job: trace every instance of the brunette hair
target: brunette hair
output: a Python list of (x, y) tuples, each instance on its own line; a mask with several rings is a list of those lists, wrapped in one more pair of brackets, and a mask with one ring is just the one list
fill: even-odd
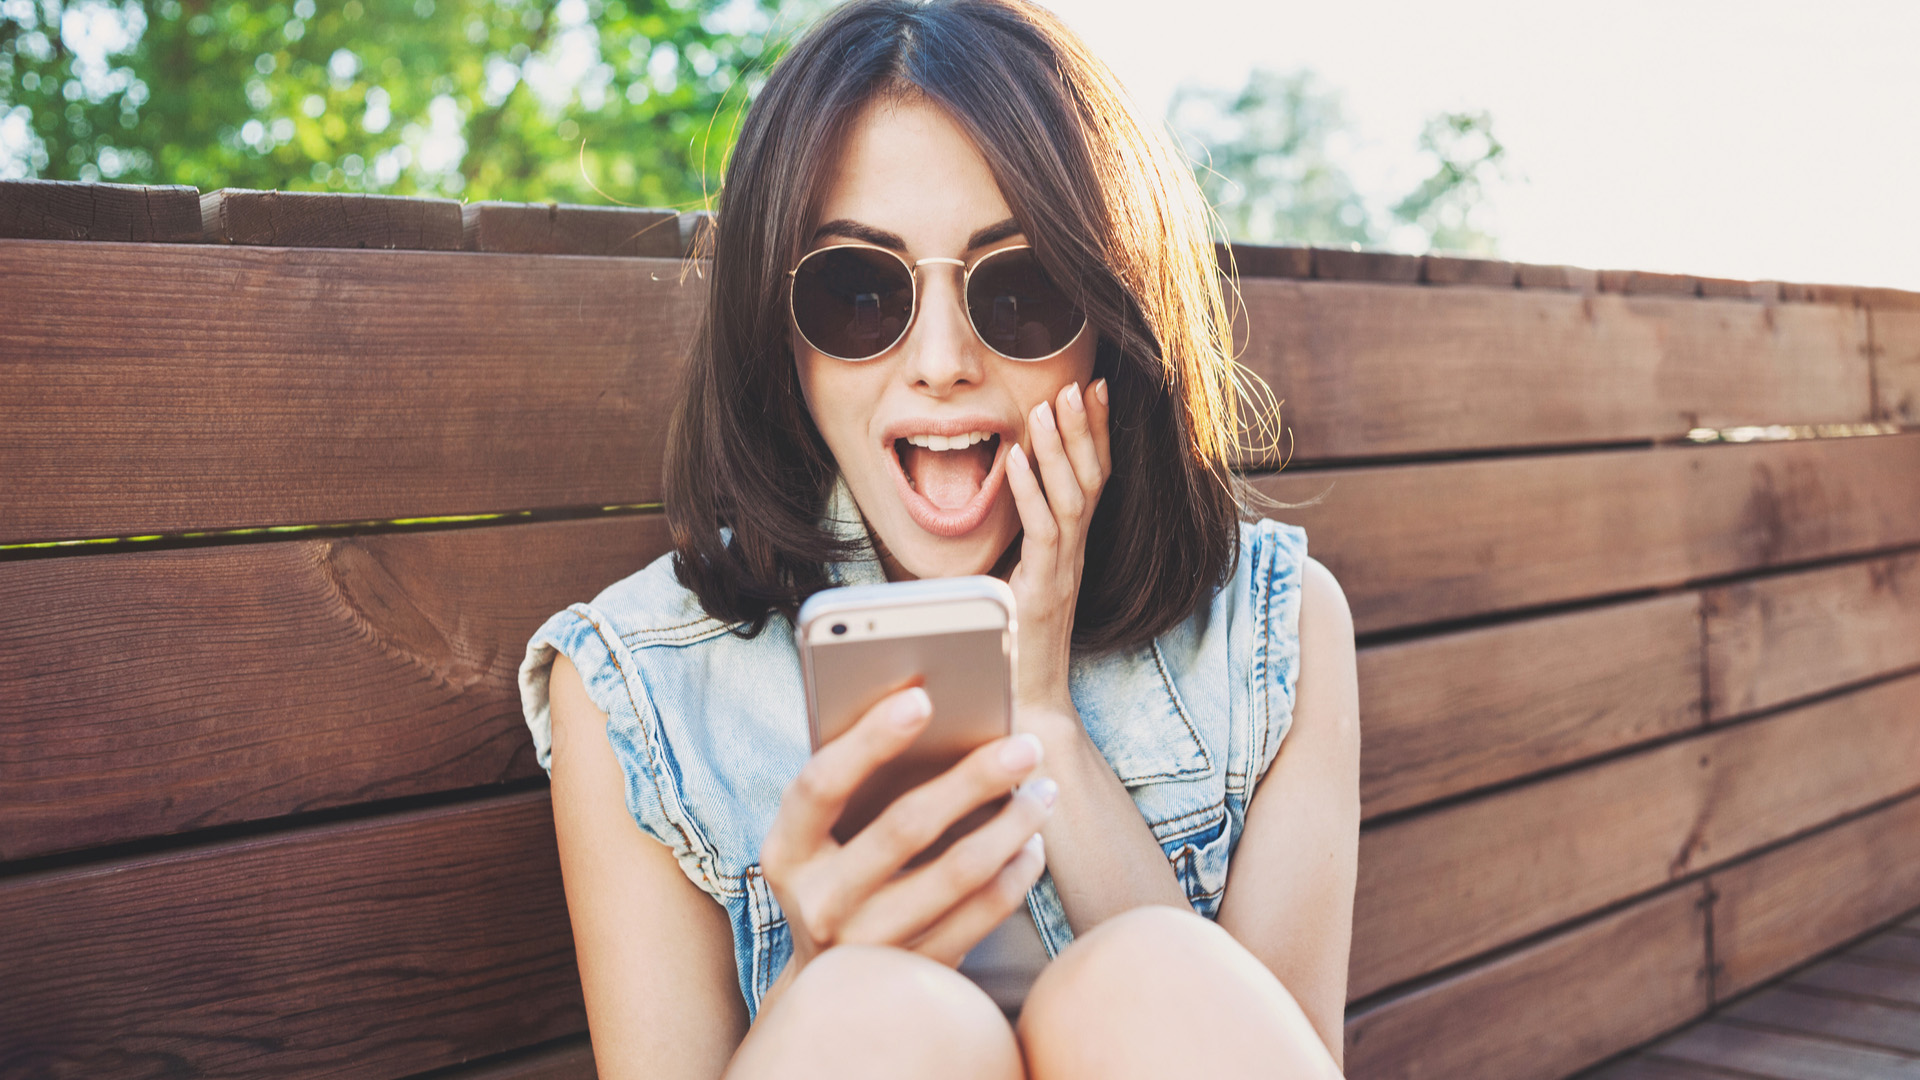
[(726, 171), (711, 246), (709, 299), (669, 438), (665, 497), (679, 579), (715, 618), (743, 622), (749, 636), (829, 583), (825, 564), (854, 554), (820, 525), (838, 468), (802, 400), (788, 337), (785, 272), (803, 255), (826, 182), (850, 124), (874, 100), (919, 96), (943, 109), (976, 143), (1046, 271), (1078, 301), (1099, 337), (1094, 374), (1110, 381), (1112, 474), (1090, 526), (1074, 628), (1075, 644), (1100, 650), (1142, 644), (1188, 617), (1232, 571), (1246, 493), (1233, 468), (1244, 400), (1204, 201), (1185, 160), (1136, 114), (1114, 77), (1054, 15), (1021, 0), (861, 0), (832, 12), (778, 61), (747, 115)]

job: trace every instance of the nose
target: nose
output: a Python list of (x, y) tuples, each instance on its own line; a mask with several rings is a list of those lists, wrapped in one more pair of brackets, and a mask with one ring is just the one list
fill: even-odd
[(905, 344), (904, 376), (915, 389), (943, 398), (959, 387), (979, 384), (984, 374), (982, 347), (971, 327), (962, 292), (963, 264), (957, 259), (922, 259), (915, 269), (920, 279), (919, 308)]

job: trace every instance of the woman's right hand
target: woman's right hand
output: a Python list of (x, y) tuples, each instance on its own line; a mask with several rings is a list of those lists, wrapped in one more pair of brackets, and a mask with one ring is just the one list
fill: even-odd
[(882, 699), (843, 735), (817, 750), (785, 793), (761, 854), (761, 868), (786, 917), (794, 947), (790, 976), (825, 949), (841, 944), (892, 945), (953, 966), (1020, 905), (1045, 866), (1039, 830), (1050, 815), (1055, 785), (1044, 777), (1016, 794), (997, 814), (928, 862), (902, 874), (902, 867), (966, 814), (1032, 776), (1040, 764), (1041, 746), (1031, 734), (1014, 735), (983, 745), (942, 774), (905, 793), (843, 846), (830, 833), (850, 797), (876, 768), (905, 750), (928, 724), (932, 703), (923, 689), (913, 686)]

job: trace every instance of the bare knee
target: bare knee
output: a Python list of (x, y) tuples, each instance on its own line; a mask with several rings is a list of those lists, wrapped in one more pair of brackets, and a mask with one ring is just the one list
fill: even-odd
[(729, 1076), (914, 1076), (1021, 1076), (1019, 1050), (1004, 1016), (975, 985), (952, 969), (902, 949), (842, 945), (820, 954), (802, 971), (775, 1005), (758, 1019), (735, 1058)]
[(1033, 1077), (1100, 1075), (1113, 1077), (1167, 1075), (1166, 1069), (1209, 1075), (1338, 1076), (1338, 1070), (1293, 997), (1261, 962), (1217, 925), (1187, 910), (1153, 905), (1132, 910), (1101, 923), (1062, 952), (1037, 981), (1023, 1007), (1018, 1030)]

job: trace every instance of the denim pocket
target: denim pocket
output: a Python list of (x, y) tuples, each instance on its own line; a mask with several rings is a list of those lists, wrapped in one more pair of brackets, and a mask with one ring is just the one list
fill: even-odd
[(1210, 919), (1215, 917), (1225, 888), (1231, 838), (1227, 808), (1222, 803), (1173, 824), (1177, 831), (1160, 838), (1162, 849), (1172, 866), (1190, 904), (1196, 912)]

